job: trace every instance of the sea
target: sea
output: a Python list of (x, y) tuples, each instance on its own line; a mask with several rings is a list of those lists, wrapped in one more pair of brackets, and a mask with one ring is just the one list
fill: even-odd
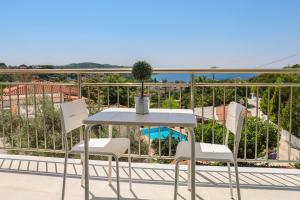
[[(251, 78), (256, 76), (256, 74), (201, 74), (203, 75), (199, 74), (200, 75), (195, 74), (195, 77), (205, 77), (206, 79), (225, 80), (229, 80), (227, 79), (234, 80), (238, 80)], [(182, 81), (183, 82), (190, 82), (191, 76), (190, 74), (154, 74), (152, 78), (157, 80), (159, 82), (165, 81), (170, 82)]]

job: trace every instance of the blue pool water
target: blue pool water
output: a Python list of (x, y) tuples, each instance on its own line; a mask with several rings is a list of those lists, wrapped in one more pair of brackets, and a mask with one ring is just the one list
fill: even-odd
[[(169, 137), (170, 131), (171, 133), (171, 137), (179, 141), (180, 141), (180, 135), (182, 141), (187, 141), (187, 136), (177, 131), (171, 129), (167, 127), (160, 127), (160, 139), (163, 140)], [(150, 139), (152, 140), (159, 139), (159, 128), (157, 127), (152, 127), (154, 128), (150, 128)], [(145, 136), (149, 136), (148, 130), (149, 130), (148, 128), (144, 128), (142, 132)]]

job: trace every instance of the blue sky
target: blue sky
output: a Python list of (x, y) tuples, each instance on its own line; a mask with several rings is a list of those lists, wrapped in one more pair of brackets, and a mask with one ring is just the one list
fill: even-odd
[[(28, 64), (66, 64), (76, 62), (89, 62), (106, 63), (122, 65), (131, 65), (138, 60), (148, 60), (153, 66), (162, 67), (255, 67), (293, 54), (300, 53), (300, 17), (299, 13), (300, 1), (296, 0), (209, 0), (205, 1), (197, 0), (174, 1), (162, 0), (73, 0), (23, 0), (0, 0), (0, 61), (11, 65)], [(267, 66), (270, 67), (277, 67), (291, 64), (300, 63), (300, 55)]]

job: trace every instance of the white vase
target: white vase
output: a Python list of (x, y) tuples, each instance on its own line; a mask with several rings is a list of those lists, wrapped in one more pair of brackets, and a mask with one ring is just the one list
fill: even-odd
[(149, 97), (135, 97), (135, 102), (136, 114), (147, 114), (149, 113), (150, 101)]

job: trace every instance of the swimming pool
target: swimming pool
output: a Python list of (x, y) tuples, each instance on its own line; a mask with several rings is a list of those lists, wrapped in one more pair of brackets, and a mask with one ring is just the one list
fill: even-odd
[[(187, 136), (177, 131), (171, 129), (167, 127), (160, 127), (160, 136), (159, 133), (159, 128), (157, 127), (153, 127), (151, 128), (150, 129), (150, 139), (152, 140), (159, 139), (159, 135), (160, 137), (160, 139), (163, 140), (169, 137), (170, 131), (171, 133), (171, 137), (179, 141), (180, 141), (180, 136), (182, 141), (187, 141)], [(148, 128), (144, 128), (142, 132), (142, 134), (148, 137), (149, 135), (148, 130), (149, 130)]]

